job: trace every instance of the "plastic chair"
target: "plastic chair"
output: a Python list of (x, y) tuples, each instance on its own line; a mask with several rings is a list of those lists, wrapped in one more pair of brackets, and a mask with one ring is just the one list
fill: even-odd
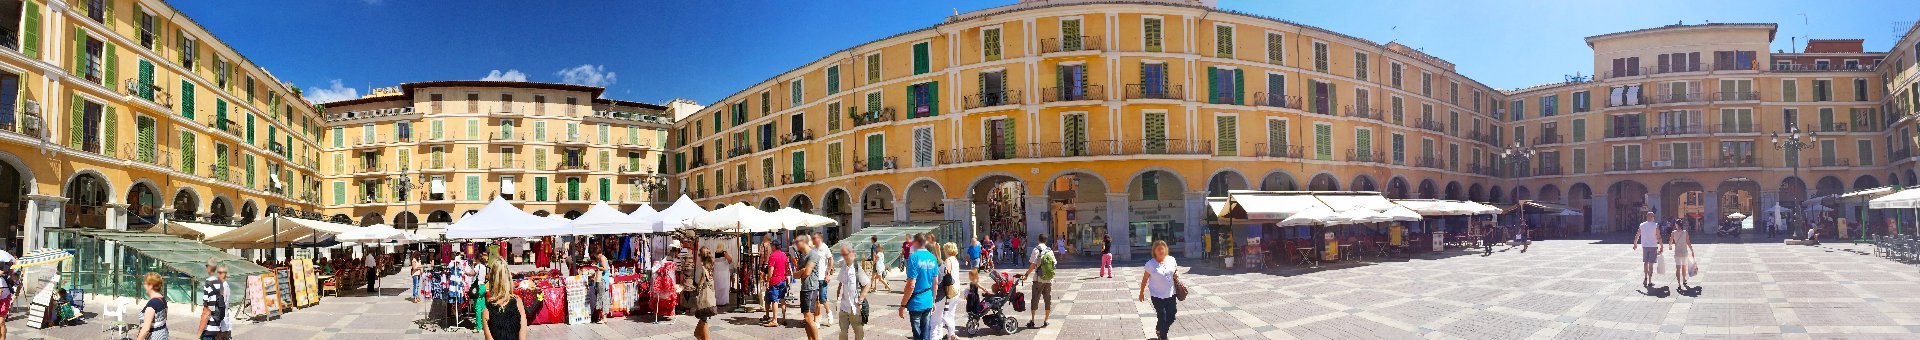
[(132, 325), (125, 321), (126, 313), (128, 306), (132, 305), (133, 301), (128, 299), (117, 299), (115, 304), (104, 306), (101, 314), (112, 318), (113, 322), (106, 332), (110, 334), (119, 334), (113, 339), (122, 339), (127, 337)]

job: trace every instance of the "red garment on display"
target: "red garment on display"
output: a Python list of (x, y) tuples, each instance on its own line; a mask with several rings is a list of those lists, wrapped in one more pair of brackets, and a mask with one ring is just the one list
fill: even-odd
[(534, 247), (536, 253), (535, 256), (535, 266), (542, 268), (551, 268), (550, 264), (551, 260), (551, 243), (545, 240), (537, 241)]

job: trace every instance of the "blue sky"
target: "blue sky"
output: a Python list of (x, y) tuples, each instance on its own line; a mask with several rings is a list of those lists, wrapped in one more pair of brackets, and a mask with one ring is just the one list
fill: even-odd
[[(404, 82), (497, 78), (607, 86), (606, 98), (651, 102), (683, 98), (709, 103), (779, 73), (855, 44), (938, 23), (953, 13), (1008, 4), (1014, 0), (978, 1), (864, 0), (860, 1), (711, 1), (679, 0), (613, 1), (560, 0), (542, 1), (469, 0), (463, 1), (363, 0), (265, 1), (179, 0), (171, 3), (280, 78), (304, 88), (309, 98), (341, 98)], [(1591, 74), (1591, 54), (1582, 37), (1683, 22), (1777, 22), (1781, 24), (1773, 49), (1792, 49), (1789, 38), (1865, 38), (1867, 50), (1886, 50), (1920, 12), (1916, 3), (1888, 0), (1829, 2), (1752, 0), (1746, 1), (1517, 1), (1471, 0), (1424, 1), (1372, 0), (1363, 6), (1343, 1), (1221, 0), (1221, 8), (1286, 19), (1384, 43), (1395, 40), (1456, 63), (1459, 72), (1496, 88), (1513, 88), (1561, 81), (1564, 74)]]

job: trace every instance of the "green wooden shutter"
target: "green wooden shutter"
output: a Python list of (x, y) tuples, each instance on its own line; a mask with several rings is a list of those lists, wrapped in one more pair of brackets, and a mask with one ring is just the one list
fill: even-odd
[[(1327, 95), (1328, 99), (1326, 105), (1322, 109), (1321, 114), (1334, 114), (1334, 112), (1338, 106), (1337, 96), (1338, 92), (1335, 84), (1331, 83), (1327, 83)], [(1423, 118), (1430, 120), (1433, 120), (1430, 114)]]
[(470, 175), (466, 177), (466, 193), (467, 200), (480, 200), (480, 178), (475, 175)]
[(112, 89), (117, 80), (117, 58), (116, 45), (109, 43), (103, 41), (104, 57), (103, 55), (104, 68), (102, 81), (102, 85)]
[(1321, 124), (1315, 124), (1316, 154), (1316, 159), (1323, 160), (1331, 160), (1332, 149), (1331, 146), (1331, 125)]
[(1360, 157), (1368, 157), (1371, 153), (1371, 149), (1370, 130), (1355, 130), (1355, 147), (1356, 153), (1360, 155)]
[(841, 144), (835, 143), (827, 146), (828, 177), (836, 177), (840, 175), (842, 170), (842, 155)]
[(547, 194), (548, 182), (545, 177), (536, 177), (532, 179), (535, 187), (535, 201), (546, 201), (548, 196)]
[(182, 132), (180, 136), (181, 166), (182, 171), (189, 174), (194, 174), (193, 166), (195, 162), (195, 156), (194, 135), (190, 132)]
[(246, 139), (249, 144), (254, 143), (255, 127), (255, 120), (254, 115), (250, 114), (246, 114)]
[(884, 155), (884, 139), (882, 135), (871, 135), (867, 137), (867, 161), (867, 168), (863, 170), (877, 169), (876, 165), (871, 163), (878, 162)]
[(930, 71), (930, 43), (920, 43), (912, 46), (914, 74), (923, 74)]
[(334, 181), (334, 205), (341, 205), (345, 204), (348, 194), (345, 182), (339, 181)]
[(1586, 121), (1583, 119), (1577, 119), (1572, 122), (1572, 142), (1584, 142), (1586, 138)]
[(216, 121), (214, 125), (218, 128), (223, 130), (228, 129), (227, 104), (224, 99), (216, 98)]
[(1009, 153), (1013, 153), (1016, 149), (1017, 143), (1015, 124), (1015, 120), (1009, 118), (1000, 120), (1001, 136), (1004, 150)]
[(106, 155), (115, 155), (117, 140), (117, 132), (118, 128), (117, 119), (117, 113), (115, 108), (110, 106), (104, 106), (104, 117), (102, 126), (103, 134), (103, 150)]
[(1220, 103), (1219, 95), (1222, 91), (1218, 88), (1220, 83), (1218, 79), (1218, 68), (1216, 67), (1209, 66), (1207, 70), (1208, 98), (1208, 103)]
[(939, 104), (939, 94), (940, 96), (938, 81), (927, 82), (927, 98), (929, 110), (928, 116), (938, 116), (941, 111)]
[(22, 53), (30, 58), (39, 58), (40, 43), (41, 15), (39, 2), (31, 1), (23, 1), (23, 8), (24, 15), (23, 24), (24, 28), (23, 31), (21, 45)]
[(181, 102), (180, 104), (182, 116), (192, 119), (195, 118), (194, 103), (195, 103), (194, 94), (194, 84), (190, 81), (182, 79), (180, 88)]
[(1216, 155), (1227, 156), (1237, 156), (1237, 124), (1236, 117), (1230, 116), (1216, 116)]
[(73, 74), (80, 75), (85, 75), (88, 66), (86, 52), (87, 33), (82, 27), (76, 26), (74, 29), (74, 41), (73, 48), (69, 51), (71, 57), (74, 62), (72, 70)]
[(143, 116), (138, 116), (137, 121), (136, 139), (138, 144), (137, 151), (138, 160), (143, 162), (154, 163), (156, 123), (153, 119)]
[(140, 87), (137, 90), (139, 97), (149, 100), (153, 100), (154, 67), (153, 63), (144, 59), (140, 59), (138, 66), (138, 75)]
[(602, 201), (610, 201), (611, 195), (611, 180), (607, 178), (600, 178), (599, 181), (599, 191), (600, 189), (599, 198)]
[(791, 158), (792, 162), (792, 167), (791, 171), (793, 176), (795, 176), (795, 182), (800, 182), (801, 179), (807, 179), (804, 177), (805, 167), (805, 156), (804, 152), (797, 152), (792, 154)]
[(70, 118), (70, 129), (68, 133), (69, 138), (69, 146), (73, 148), (78, 149), (82, 147), (84, 127), (84, 118), (83, 101), (82, 97), (76, 94), (71, 96), (71, 100), (72, 106)]
[(579, 195), (581, 182), (579, 178), (576, 177), (572, 178), (568, 178), (567, 180), (566, 200), (579, 200), (580, 194)]
[(1245, 105), (1244, 84), (1244, 70), (1240, 69), (1234, 69), (1234, 91), (1231, 96), (1234, 100), (1233, 104), (1240, 105)]

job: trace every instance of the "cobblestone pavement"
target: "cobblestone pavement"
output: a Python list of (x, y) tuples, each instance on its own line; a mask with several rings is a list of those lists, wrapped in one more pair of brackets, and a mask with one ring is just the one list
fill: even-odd
[[(1809, 247), (1772, 244), (1698, 244), (1702, 273), (1692, 281), (1699, 289), (1676, 291), (1671, 274), (1656, 274), (1652, 290), (1641, 286), (1638, 253), (1625, 243), (1584, 240), (1539, 241), (1525, 254), (1516, 249), (1485, 255), (1456, 251), (1408, 260), (1362, 261), (1313, 269), (1285, 268), (1253, 273), (1203, 264), (1184, 273), (1194, 296), (1183, 302), (1171, 335), (1177, 339), (1257, 338), (1262, 339), (1819, 339), (1920, 339), (1920, 268), (1871, 256), (1871, 246), (1838, 244)], [(1087, 263), (1069, 259), (1056, 282), (1057, 302), (1051, 326), (1007, 335), (982, 335), (993, 339), (1145, 339), (1152, 334), (1153, 315), (1150, 305), (1134, 301), (1140, 270), (1133, 266), (1119, 267), (1114, 279), (1096, 278)], [(277, 320), (240, 325), (236, 339), (323, 339), (364, 337), (383, 339), (478, 338), (472, 331), (434, 331), (417, 326), (428, 304), (411, 304), (392, 291), (381, 297), (351, 296), (326, 298), (320, 305), (296, 311)], [(689, 339), (694, 319), (684, 316), (655, 323), (646, 318), (613, 320), (602, 325), (537, 325), (529, 331), (534, 339)], [(795, 320), (777, 328), (757, 326), (758, 312), (725, 313), (712, 320), (715, 339), (796, 339), (805, 336)], [(874, 316), (867, 335), (880, 339), (904, 339), (906, 322), (892, 314), (898, 293), (874, 295)], [(20, 307), (8, 321), (11, 338), (99, 339), (101, 323), (36, 331), (25, 327)], [(174, 327), (194, 322), (193, 314), (174, 313)], [(398, 288), (402, 277), (390, 277), (385, 282)], [(837, 330), (826, 330), (822, 338), (838, 338)], [(1024, 324), (1028, 313), (1016, 314)]]

